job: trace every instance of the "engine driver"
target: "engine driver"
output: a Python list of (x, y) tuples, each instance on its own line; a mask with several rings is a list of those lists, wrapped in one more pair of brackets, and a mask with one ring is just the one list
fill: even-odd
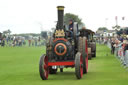
[(69, 20), (69, 35), (72, 39), (73, 37), (73, 20)]

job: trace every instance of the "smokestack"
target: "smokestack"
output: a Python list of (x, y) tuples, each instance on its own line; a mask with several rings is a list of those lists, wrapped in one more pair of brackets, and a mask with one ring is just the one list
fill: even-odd
[(64, 15), (64, 6), (57, 6), (58, 12), (58, 21), (57, 25), (58, 23), (57, 29), (64, 29), (63, 23), (64, 23), (63, 19)]

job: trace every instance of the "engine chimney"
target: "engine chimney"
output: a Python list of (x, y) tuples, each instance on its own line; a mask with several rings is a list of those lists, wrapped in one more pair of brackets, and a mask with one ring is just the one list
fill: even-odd
[(63, 19), (64, 15), (64, 6), (57, 6), (58, 12), (58, 21), (57, 25), (58, 23), (57, 29), (61, 29), (60, 30), (64, 29), (63, 23), (64, 23)]

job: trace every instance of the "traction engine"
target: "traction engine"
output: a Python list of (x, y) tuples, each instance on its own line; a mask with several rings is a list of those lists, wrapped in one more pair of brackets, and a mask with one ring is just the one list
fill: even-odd
[(58, 69), (60, 69), (60, 72), (63, 72), (63, 69), (66, 68), (70, 67), (75, 68), (75, 74), (77, 79), (78, 79), (82, 78), (83, 74), (87, 73), (88, 71), (88, 56), (87, 41), (86, 37), (80, 35), (78, 31), (78, 26), (77, 22), (74, 22), (73, 25), (73, 34), (72, 38), (70, 35), (70, 31), (66, 30), (65, 29), (63, 18), (64, 16), (64, 6), (59, 6), (57, 7), (58, 11), (58, 22), (55, 30), (52, 37), (48, 38), (48, 40), (46, 44), (46, 54), (44, 54), (40, 57), (39, 66), (39, 70), (40, 76), (42, 80), (47, 80), (49, 74), (56, 74)]

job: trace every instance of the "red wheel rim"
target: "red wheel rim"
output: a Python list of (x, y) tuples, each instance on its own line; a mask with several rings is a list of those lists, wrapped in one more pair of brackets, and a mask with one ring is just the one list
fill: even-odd
[(82, 78), (83, 75), (83, 59), (81, 54), (80, 59), (80, 72)]
[(48, 68), (48, 57), (46, 55), (44, 58), (43, 68), (44, 72), (44, 76), (46, 77), (47, 80), (49, 71)]
[(87, 47), (88, 47), (87, 43), (87, 39), (85, 42), (86, 42), (86, 47), (85, 46), (86, 49), (85, 50), (87, 54), (86, 59), (86, 69), (88, 73), (88, 48)]
[(88, 73), (88, 55), (86, 58), (86, 67)]

